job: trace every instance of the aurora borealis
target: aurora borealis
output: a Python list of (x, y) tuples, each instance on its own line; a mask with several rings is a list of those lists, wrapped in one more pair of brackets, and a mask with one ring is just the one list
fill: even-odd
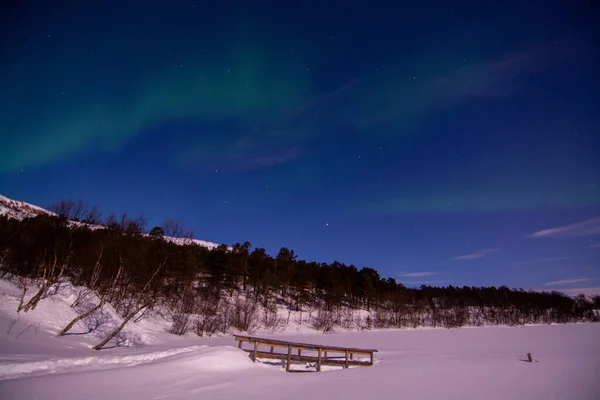
[[(597, 276), (600, 269), (596, 235), (565, 239), (527, 240), (531, 232), (586, 220), (600, 215), (600, 107), (597, 98), (598, 33), (590, 2), (490, 5), (428, 1), (411, 4), (384, 2), (205, 2), (201, 1), (49, 2), (31, 1), (6, 6), (2, 16), (0, 194), (45, 206), (61, 198), (83, 199), (107, 212), (144, 213), (152, 225), (167, 217), (180, 218), (194, 228), (199, 239), (229, 243), (246, 240), (273, 253), (283, 245), (294, 249), (302, 258), (371, 266), (387, 277), (429, 271), (440, 284), (476, 284), (538, 287), (546, 282)], [(499, 250), (469, 263), (452, 260), (455, 256), (491, 248)], [(531, 264), (531, 269), (514, 266), (539, 259), (557, 260)]]

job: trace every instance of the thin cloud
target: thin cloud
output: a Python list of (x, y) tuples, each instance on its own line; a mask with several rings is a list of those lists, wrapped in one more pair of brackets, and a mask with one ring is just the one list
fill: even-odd
[(497, 250), (499, 249), (484, 249), (486, 250), (481, 250), (477, 252), (458, 256), (454, 257), (453, 260), (469, 260), (483, 258), (487, 256), (488, 254), (499, 251)]
[(396, 276), (400, 277), (423, 277), (435, 275), (437, 273), (431, 272), (411, 272), (413, 273), (409, 273), (399, 274)]
[(596, 235), (600, 234), (600, 217), (596, 217), (587, 220), (571, 224), (537, 231), (529, 234), (529, 238), (535, 238), (548, 237), (552, 238), (569, 237), (576, 237)]
[(418, 281), (400, 282), (406, 285), (428, 285), (435, 284), (448, 283), (451, 281), (447, 280), (432, 280), (428, 281)]
[(513, 266), (519, 266), (532, 265), (544, 263), (548, 263), (558, 261), (565, 260), (573, 258), (569, 256), (565, 256), (563, 257), (559, 257), (541, 258), (528, 261), (518, 262), (512, 263)]
[[(472, 60), (449, 67), (440, 66), (439, 70), (427, 76), (414, 76), (409, 85), (404, 81), (390, 82), (388, 77), (375, 79), (376, 83), (372, 83), (368, 87), (380, 87), (377, 93), (398, 93), (392, 99), (409, 94), (412, 100), (408, 105), (406, 101), (396, 101), (392, 102), (380, 101), (377, 110), (366, 118), (365, 123), (378, 123), (399, 117), (405, 119), (411, 115), (423, 115), (443, 109), (468, 100), (504, 97), (521, 90), (523, 79), (553, 66), (587, 54), (587, 47), (578, 41), (568, 40), (553, 40), (490, 60), (477, 62)], [(397, 68), (392, 65), (386, 69), (400, 75), (410, 75), (409, 69), (403, 61)], [(366, 89), (365, 101), (373, 101), (373, 97), (368, 97), (369, 93)], [(425, 64), (429, 59), (422, 59)]]
[(308, 111), (321, 104), (330, 100), (339, 95), (344, 93), (353, 88), (358, 84), (358, 80), (353, 79), (348, 82), (342, 86), (330, 92), (323, 94), (314, 96), (310, 98), (302, 104), (298, 106), (291, 111), (291, 116), (297, 116), (303, 114)]
[(510, 54), (503, 58), (484, 64), (473, 66), (466, 64), (465, 68), (458, 70), (454, 74), (444, 78), (440, 78), (435, 84), (441, 85), (445, 84), (451, 89), (447, 90), (456, 96), (491, 97), (505, 96), (518, 89), (517, 79), (527, 75), (536, 73), (547, 68), (552, 65), (579, 54), (583, 49), (564, 40), (561, 44), (545, 43), (535, 47), (526, 48), (521, 51)]
[(576, 278), (574, 279), (569, 279), (554, 281), (545, 283), (546, 286), (555, 286), (571, 284), (576, 283), (586, 282), (592, 280), (592, 278)]
[(239, 167), (244, 168), (253, 169), (251, 168), (269, 167), (286, 163), (296, 159), (301, 155), (298, 148), (292, 148), (282, 153), (278, 154), (249, 157), (242, 157), (234, 161)]

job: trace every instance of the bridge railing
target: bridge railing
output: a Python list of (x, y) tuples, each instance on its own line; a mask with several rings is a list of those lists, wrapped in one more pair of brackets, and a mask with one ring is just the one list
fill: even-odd
[[(239, 342), (238, 347), (250, 354), (251, 359), (255, 362), (257, 358), (286, 360), (286, 371), (290, 372), (290, 366), (293, 361), (300, 362), (315, 363), (316, 367), (316, 371), (321, 371), (321, 365), (332, 365), (341, 366), (345, 368), (352, 366), (369, 366), (374, 364), (374, 354), (377, 350), (324, 345), (294, 342), (249, 336), (239, 335), (234, 335), (235, 340)], [(252, 349), (243, 349), (243, 343), (249, 343)], [(367, 360), (354, 358), (357, 355), (368, 356)], [(288, 352), (276, 352), (275, 349), (284, 349)], [(268, 351), (263, 349), (268, 347)]]

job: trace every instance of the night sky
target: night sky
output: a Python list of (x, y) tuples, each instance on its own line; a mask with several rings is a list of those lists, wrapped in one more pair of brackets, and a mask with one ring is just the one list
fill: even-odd
[(46, 207), (62, 197), (97, 205), (104, 212), (144, 213), (151, 228), (166, 218), (182, 219), (200, 239), (227, 244), (248, 241), (274, 255), (282, 245), (295, 250), (301, 259), (368, 266), (407, 285), (488, 285), (543, 289), (600, 291), (600, 170), (599, 29), (592, 1), (489, 2), (217, 1), (19, 1), (1, 5), (0, 194)]

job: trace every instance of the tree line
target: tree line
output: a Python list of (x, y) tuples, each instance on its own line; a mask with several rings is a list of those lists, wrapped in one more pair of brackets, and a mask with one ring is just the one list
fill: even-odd
[[(503, 287), (407, 287), (394, 279), (381, 277), (376, 270), (366, 267), (360, 268), (335, 261), (331, 263), (308, 262), (300, 259), (292, 249), (282, 248), (273, 257), (263, 248), (253, 248), (249, 241), (231, 246), (221, 245), (212, 249), (193, 243), (193, 233), (184, 231), (182, 223), (168, 220), (161, 226), (146, 230), (145, 219), (111, 215), (102, 222), (96, 210), (93, 220), (83, 211), (73, 219), (72, 207), (55, 208), (56, 215), (41, 215), (21, 220), (0, 217), (0, 275), (16, 278), (24, 291), (18, 311), (28, 312), (57, 285), (66, 280), (82, 289), (73, 306), (81, 314), (60, 333), (65, 335), (76, 323), (109, 304), (123, 317), (123, 324), (140, 319), (156, 308), (167, 310), (172, 332), (178, 334), (192, 331), (202, 336), (231, 330), (250, 331), (259, 326), (275, 329), (288, 323), (280, 311), (287, 308), (289, 314), (310, 315), (310, 322), (315, 328), (330, 332), (336, 326), (357, 329), (425, 326), (440, 327), (458, 327), (467, 325), (590, 322), (599, 322), (600, 296), (590, 299), (583, 296), (572, 298), (557, 292), (539, 292)], [(76, 307), (93, 293), (99, 300), (94, 308), (82, 310)], [(34, 295), (25, 301), (25, 291), (33, 290)], [(173, 242), (172, 237), (188, 240)], [(112, 338), (108, 336), (100, 348)], [(76, 219), (86, 223), (72, 223)]]

